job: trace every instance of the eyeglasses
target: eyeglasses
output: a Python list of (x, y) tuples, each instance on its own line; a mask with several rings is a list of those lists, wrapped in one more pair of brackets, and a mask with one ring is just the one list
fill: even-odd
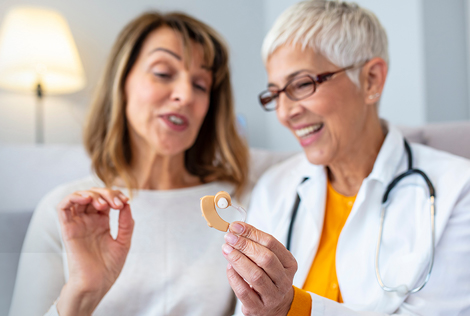
[(280, 93), (284, 92), (288, 98), (294, 101), (298, 101), (308, 97), (314, 93), (318, 85), (333, 78), (334, 75), (347, 70), (357, 67), (357, 65), (352, 65), (337, 71), (319, 74), (315, 76), (310, 75), (306, 75), (291, 79), (285, 86), (285, 87), (279, 90), (272, 88), (262, 92), (259, 96), (259, 100), (264, 110), (269, 111), (277, 110), (278, 104), (278, 98)]

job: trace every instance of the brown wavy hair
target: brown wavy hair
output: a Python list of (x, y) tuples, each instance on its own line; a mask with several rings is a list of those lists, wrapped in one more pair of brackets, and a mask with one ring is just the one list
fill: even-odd
[(226, 181), (235, 184), (235, 194), (239, 196), (246, 186), (248, 169), (248, 149), (246, 143), (237, 133), (228, 62), (228, 48), (218, 33), (207, 25), (185, 14), (176, 12), (164, 14), (157, 12), (146, 12), (129, 23), (119, 35), (112, 49), (94, 97), (84, 131), (84, 145), (91, 158), (94, 171), (107, 187), (111, 187), (117, 178), (121, 178), (131, 192), (137, 188), (137, 183), (132, 174), (130, 166), (132, 156), (128, 124), (125, 112), (126, 103), (125, 86), (126, 79), (138, 56), (144, 41), (151, 32), (161, 27), (169, 27), (180, 33), (183, 41), (185, 63), (189, 64), (191, 53), (191, 41), (198, 43), (203, 47), (205, 62), (211, 66), (213, 81), (210, 93), (210, 102), (208, 111), (195, 142), (185, 153), (185, 166), (188, 172), (200, 178), (203, 183), (215, 180)]

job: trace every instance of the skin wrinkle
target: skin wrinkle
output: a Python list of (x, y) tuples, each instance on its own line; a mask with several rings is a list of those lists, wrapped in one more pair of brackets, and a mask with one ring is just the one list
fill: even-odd
[[(300, 101), (292, 101), (283, 94), (279, 96), (277, 114), (279, 121), (293, 132), (297, 139), (301, 140), (295, 133), (295, 127), (309, 125), (316, 123), (324, 123), (319, 137), (312, 143), (304, 147), (307, 158), (313, 164), (327, 166), (331, 183), (336, 191), (347, 196), (352, 196), (356, 195), (364, 178), (369, 175), (385, 137), (380, 124), (376, 106), (376, 100), (372, 100), (367, 97), (376, 93), (381, 93), (387, 70), (385, 62), (379, 58), (374, 58), (363, 66), (360, 75), (361, 88), (357, 89), (354, 83), (344, 73), (340, 73), (330, 80), (318, 86), (316, 92), (310, 96)], [(298, 45), (281, 45), (268, 59), (266, 65), (269, 82), (277, 86), (283, 86), (287, 81), (290, 75), (302, 69), (308, 69), (312, 72), (333, 72), (340, 68), (330, 62), (320, 54), (311, 49), (304, 50)]]

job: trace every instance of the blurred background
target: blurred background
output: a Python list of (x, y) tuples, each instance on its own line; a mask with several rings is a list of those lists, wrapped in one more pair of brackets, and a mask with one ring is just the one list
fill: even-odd
[[(231, 50), (231, 70), (237, 112), (250, 146), (277, 151), (301, 150), (294, 137), (277, 122), (275, 113), (264, 112), (257, 101), (258, 94), (266, 88), (266, 76), (260, 55), (260, 49), (264, 36), (280, 13), (298, 0), (4, 0), (0, 0), (0, 88), (0, 131), (0, 264), (0, 315), (7, 315), (14, 284), (21, 246), (31, 215), (39, 200), (55, 186), (90, 175), (90, 162), (80, 143), (83, 124), (91, 98), (112, 45), (120, 30), (131, 20), (146, 10), (183, 11), (194, 16), (212, 26), (224, 36)], [(470, 46), (470, 0), (357, 0), (359, 4), (374, 12), (387, 30), (391, 64), (380, 107), (381, 116), (393, 123), (412, 130), (406, 134), (409, 140), (422, 143), (466, 157), (470, 157), (470, 97), (469, 92)], [(30, 17), (17, 19), (5, 46), (1, 44), (8, 13), (14, 8), (27, 5), (57, 11), (67, 22), (53, 14), (39, 22)], [(18, 74), (31, 59), (26, 52), (42, 53), (50, 63), (48, 67), (37, 67), (29, 77), (30, 82), (19, 91), (20, 82), (27, 77)], [(44, 97), (38, 98), (34, 91), (37, 73), (45, 76), (58, 66), (66, 76), (52, 80), (57, 85), (53, 88), (43, 77)], [(252, 169), (269, 166), (268, 160), (280, 154), (260, 150)], [(56, 58), (47, 49), (60, 47), (64, 42), (72, 42), (70, 53), (64, 53), (65, 47)], [(64, 32), (45, 36), (40, 30), (44, 25), (48, 31), (58, 31), (64, 24), (68, 24)], [(43, 117), (43, 137), (38, 137), (36, 119)], [(8, 69), (16, 71), (19, 79), (17, 87), (13, 87), (13, 76)], [(59, 38), (58, 44), (51, 44), (52, 38)], [(35, 44), (35, 48), (25, 48), (24, 44)], [(23, 28), (33, 23), (32, 31)], [(35, 112), (41, 103), (43, 112)], [(27, 34), (35, 34), (32, 38), (25, 40)]]
[[(246, 135), (251, 146), (280, 151), (300, 149), (294, 137), (278, 123), (274, 113), (265, 113), (258, 104), (257, 96), (266, 86), (266, 76), (260, 56), (260, 47), (265, 34), (282, 11), (297, 1), (291, 0), (151, 0), (126, 0), (122, 1), (104, 0), (0, 0), (0, 26), (4, 21), (7, 11), (19, 5), (30, 5), (58, 11), (66, 18), (72, 34), (85, 72), (86, 84), (83, 89), (75, 93), (59, 95), (48, 95), (43, 99), (44, 109), (44, 139), (46, 144), (79, 144), (81, 140), (81, 130), (90, 100), (112, 44), (120, 30), (132, 19), (144, 11), (154, 9), (165, 11), (180, 10), (199, 18), (213, 27), (225, 37), (231, 49), (231, 67), (237, 112), (246, 124)], [(382, 117), (397, 125), (418, 126), (434, 122), (470, 120), (469, 81), (469, 0), (360, 0), (356, 3), (373, 11), (381, 21), (388, 33), (391, 65), (388, 79), (382, 99), (380, 111)], [(35, 112), (36, 98), (34, 91), (23, 93), (0, 89), (0, 144), (35, 144)]]

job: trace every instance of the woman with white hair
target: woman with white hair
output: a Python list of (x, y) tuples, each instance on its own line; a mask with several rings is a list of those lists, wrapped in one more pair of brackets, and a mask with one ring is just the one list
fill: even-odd
[(264, 175), (253, 192), (247, 224), (239, 222), (232, 223), (223, 248), (224, 255), (228, 262), (227, 277), (239, 301), (237, 312), (248, 315), (470, 315), (470, 161), (417, 144), (408, 144), (399, 130), (379, 118), (378, 109), (388, 70), (387, 36), (375, 15), (355, 4), (334, 1), (314, 0), (297, 3), (283, 13), (265, 38), (262, 53), (268, 76), (268, 90), (260, 94), (260, 101), (265, 110), (275, 110), (279, 121), (294, 134), (305, 151), (273, 168)]

